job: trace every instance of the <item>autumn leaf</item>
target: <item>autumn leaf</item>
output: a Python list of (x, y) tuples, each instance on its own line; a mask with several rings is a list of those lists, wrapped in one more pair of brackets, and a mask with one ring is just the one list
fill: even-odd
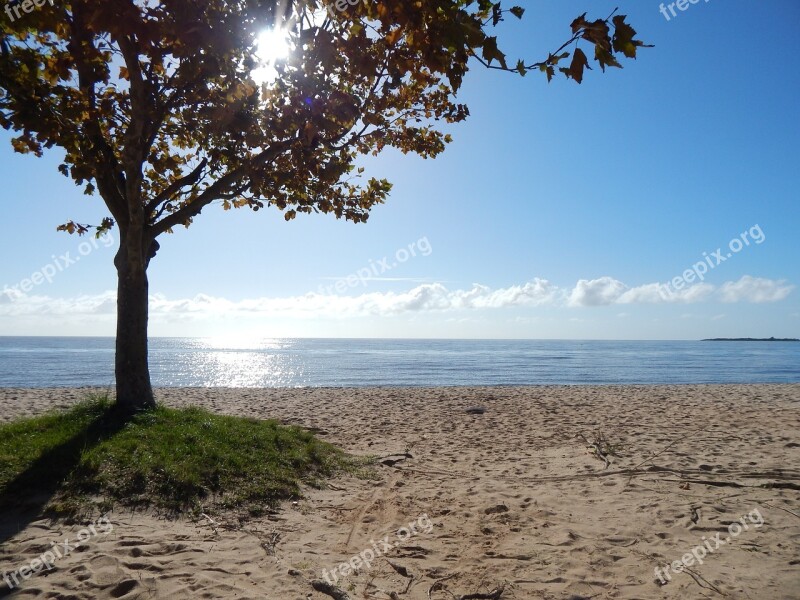
[(572, 60), (567, 74), (578, 83), (582, 83), (584, 68), (591, 68), (588, 63), (588, 59), (583, 51), (579, 47), (574, 51)]
[(625, 22), (626, 15), (615, 15), (612, 20), (615, 28), (612, 44), (614, 52), (620, 52), (628, 58), (636, 59), (637, 48), (642, 47), (653, 47), (650, 45), (646, 45), (642, 42), (634, 39), (636, 32), (630, 25)]
[(387, 42), (387, 43), (392, 46), (396, 44), (398, 40), (402, 37), (403, 32), (401, 28), (398, 28), (388, 33), (385, 37)]
[(610, 66), (619, 68), (623, 68), (610, 51), (605, 49), (600, 46), (595, 46), (595, 58), (600, 64), (602, 70), (604, 71), (606, 66)]
[(483, 50), (483, 57), (491, 66), (492, 60), (497, 60), (503, 68), (507, 68), (504, 54), (498, 49), (497, 41), (497, 37), (489, 37), (484, 42), (482, 50)]
[(575, 34), (588, 25), (587, 21), (585, 19), (587, 13), (584, 13), (575, 19), (574, 19), (570, 26), (573, 34)]
[(89, 232), (89, 226), (76, 223), (72, 221), (66, 223), (57, 227), (57, 231), (64, 231), (71, 235), (76, 233), (81, 236)]

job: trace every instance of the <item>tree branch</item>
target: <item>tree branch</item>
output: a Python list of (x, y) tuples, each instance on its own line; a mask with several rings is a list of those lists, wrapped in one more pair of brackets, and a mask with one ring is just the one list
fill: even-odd
[(136, 216), (138, 220), (144, 217), (144, 208), (141, 202), (142, 165), (145, 161), (149, 149), (147, 145), (148, 133), (152, 131), (152, 107), (147, 98), (152, 97), (148, 92), (139, 61), (139, 52), (136, 42), (127, 36), (120, 36), (117, 41), (124, 59), (128, 72), (130, 85), (131, 115), (130, 122), (124, 134), (124, 147), (122, 151), (122, 159), (126, 177), (126, 198), (131, 219)]
[[(95, 170), (94, 174), (101, 196), (117, 222), (121, 224), (127, 223), (127, 214), (124, 187), (119, 186), (122, 170), (112, 148), (104, 136), (96, 119), (90, 119), (86, 121), (84, 129), (91, 144), (88, 150), (93, 159)], [(90, 109), (96, 110), (96, 100), (94, 90), (95, 81), (92, 68), (86, 61), (84, 44), (91, 44), (85, 37), (80, 8), (78, 4), (73, 11), (73, 18), (70, 22), (72, 35), (69, 43), (78, 75), (78, 87), (84, 92)]]
[(247, 163), (218, 179), (201, 193), (196, 199), (158, 222), (148, 227), (149, 234), (153, 239), (170, 229), (186, 222), (199, 214), (203, 208), (215, 200), (220, 199), (221, 194), (227, 192), (229, 187), (242, 178), (253, 166), (260, 165), (272, 161), (289, 147), (294, 141), (278, 142), (257, 156)]
[(203, 170), (207, 164), (207, 159), (204, 158), (198, 166), (193, 171), (182, 177), (174, 181), (161, 192), (152, 200), (146, 205), (145, 213), (149, 215), (153, 211), (163, 202), (169, 200), (172, 196), (180, 191), (184, 187), (194, 185), (200, 178)]

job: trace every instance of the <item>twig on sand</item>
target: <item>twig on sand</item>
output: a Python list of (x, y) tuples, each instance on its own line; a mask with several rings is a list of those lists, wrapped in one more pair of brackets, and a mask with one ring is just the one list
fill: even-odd
[(266, 551), (268, 555), (272, 555), (274, 556), (276, 552), (276, 548), (281, 536), (280, 532), (274, 531), (274, 529), (271, 535), (269, 541), (262, 541), (262, 548)]
[(762, 502), (763, 505), (782, 510), (799, 518), (800, 518), (800, 515), (788, 509), (779, 506), (775, 506), (766, 502)]
[[(684, 566), (683, 570), (689, 574), (701, 588), (713, 591), (723, 596), (728, 596), (712, 584), (701, 575), (691, 568)], [(631, 548), (629, 551), (637, 555), (655, 562), (659, 564), (660, 558), (656, 555), (652, 553), (647, 553)], [(662, 583), (661, 585), (666, 585), (666, 583)]]
[(385, 559), (387, 563), (391, 566), (393, 570), (403, 577), (408, 579), (408, 582), (403, 594), (407, 593), (415, 577), (408, 570), (405, 566), (395, 563), (387, 559)]
[(396, 466), (394, 468), (399, 471), (432, 475), (437, 475), (453, 477), (463, 477), (461, 478), (475, 477), (474, 475), (455, 471), (431, 470), (427, 470)]
[(662, 479), (662, 481), (686, 483), (686, 482), (718, 487), (748, 488), (759, 489), (785, 489), (800, 490), (800, 484), (792, 482), (787, 482), (773, 481), (761, 484), (752, 485), (744, 484), (732, 481), (722, 480), (696, 479), (682, 478), (684, 479)]
[(476, 593), (464, 595), (460, 596), (458, 600), (498, 600), (500, 599), (505, 587), (504, 585), (503, 585), (488, 593)]
[(407, 459), (412, 459), (413, 457), (410, 453), (407, 452), (403, 453), (398, 453), (392, 454), (379, 458), (378, 461), (381, 464), (387, 466), (392, 467), (398, 463), (403, 461)]
[[(700, 587), (712, 590), (723, 596), (728, 596), (725, 593), (711, 583), (701, 575), (694, 570), (688, 567), (684, 566), (684, 571), (688, 572)], [(707, 585), (703, 585), (704, 582)]]
[(207, 519), (215, 535), (218, 535), (218, 527), (220, 524), (207, 514), (203, 512), (199, 514), (201, 515), (201, 516)]
[(406, 578), (413, 578), (413, 576), (406, 567), (393, 562), (385, 558), (386, 561), (397, 573)]
[(442, 589), (445, 589), (443, 582), (452, 578), (455, 577), (455, 574), (452, 574), (445, 577), (435, 580), (428, 590), (428, 596), (429, 600), (432, 598), (432, 592)]
[(655, 458), (659, 456), (680, 442), (704, 429), (703, 427), (699, 427), (685, 435), (679, 437), (674, 440), (657, 453), (653, 454), (643, 461), (639, 463), (630, 469), (629, 470), (634, 472), (630, 477), (626, 485), (630, 485), (631, 482), (635, 474), (635, 471)]
[(343, 505), (332, 505), (328, 506), (324, 505), (319, 505), (314, 508), (319, 509), (325, 509), (334, 510), (349, 511), (354, 510), (358, 507), (346, 507)]
[(582, 438), (587, 446), (587, 448), (592, 450), (592, 454), (597, 458), (604, 461), (605, 465), (604, 469), (606, 469), (612, 464), (608, 457), (617, 455), (613, 447), (608, 441), (606, 437), (600, 430), (595, 433), (595, 440), (590, 442), (583, 433), (579, 433), (578, 437)]
[(327, 595), (337, 600), (351, 600), (349, 595), (345, 591), (322, 580), (311, 580), (311, 586), (317, 591)]

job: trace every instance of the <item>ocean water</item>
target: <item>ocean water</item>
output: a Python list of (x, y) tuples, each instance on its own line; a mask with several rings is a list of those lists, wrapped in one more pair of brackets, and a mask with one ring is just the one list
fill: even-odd
[[(406, 340), (324, 339), (263, 339), (250, 341), (192, 338), (153, 338), (150, 343), (150, 368), (154, 386), (236, 387), (526, 385), (553, 384), (761, 383), (800, 383), (800, 343), (668, 341)], [(60, 337), (0, 337), (0, 387), (113, 386), (114, 338)]]

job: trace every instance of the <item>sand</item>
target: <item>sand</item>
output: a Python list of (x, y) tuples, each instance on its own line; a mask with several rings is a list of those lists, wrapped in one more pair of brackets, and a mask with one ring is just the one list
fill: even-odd
[[(224, 524), (212, 515), (197, 522), (175, 521), (119, 509), (107, 514), (111, 531), (98, 525), (82, 547), (55, 561), (54, 569), (21, 582), (19, 598), (184, 598), (323, 599), (332, 597), (313, 589), (311, 581), (326, 577), (353, 598), (441, 600), (457, 598), (543, 599), (634, 598), (644, 599), (727, 598), (800, 599), (800, 385), (552, 386), (518, 388), (222, 389), (161, 389), (158, 400), (173, 406), (198, 404), (220, 413), (275, 418), (316, 430), (319, 436), (353, 453), (383, 456), (407, 452), (411, 457), (378, 469), (376, 479), (338, 478), (325, 490), (307, 490), (303, 501), (285, 504), (279, 513), (242, 525)], [(72, 525), (5, 514), (0, 521), (0, 574), (18, 569), (67, 536), (72, 541), (91, 521)], [(35, 414), (79, 400), (86, 390), (4, 390), (0, 390), (0, 419)], [(590, 445), (601, 436), (615, 447), (608, 466)], [(356, 572), (343, 574), (339, 565), (355, 557)], [(468, 414), (469, 407), (484, 407), (484, 414)], [(0, 580), (0, 597), (9, 593)]]

